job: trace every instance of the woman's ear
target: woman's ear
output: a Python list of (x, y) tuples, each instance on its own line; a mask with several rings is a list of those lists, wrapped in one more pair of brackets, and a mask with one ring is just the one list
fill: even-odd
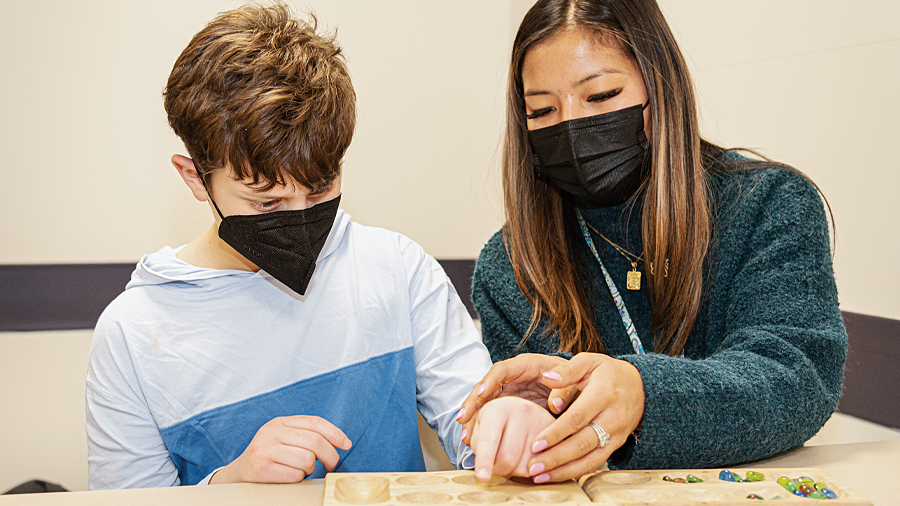
[(172, 163), (185, 183), (189, 188), (194, 196), (198, 201), (205, 202), (210, 198), (200, 178), (200, 176), (192, 160), (186, 156), (178, 154), (174, 154), (171, 159)]

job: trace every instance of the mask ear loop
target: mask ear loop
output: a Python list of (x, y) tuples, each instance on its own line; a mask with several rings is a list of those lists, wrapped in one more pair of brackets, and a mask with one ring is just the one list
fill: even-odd
[(207, 194), (215, 209), (219, 215), (223, 222), (225, 218), (221, 212), (217, 205), (213, 199), (209, 190), (205, 182), (204, 173), (200, 170), (195, 161), (195, 168), (197, 169), (198, 175), (205, 190)]

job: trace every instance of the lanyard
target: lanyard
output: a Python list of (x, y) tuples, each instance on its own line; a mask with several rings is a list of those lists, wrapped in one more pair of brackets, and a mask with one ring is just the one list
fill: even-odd
[(626, 330), (628, 336), (636, 353), (643, 354), (644, 350), (641, 342), (626, 307), (618, 290), (612, 279), (605, 268), (596, 249), (592, 238), (589, 232), (586, 224), (580, 212), (580, 210), (576, 209), (577, 217), (583, 234), (590, 249), (600, 266), (601, 270)]

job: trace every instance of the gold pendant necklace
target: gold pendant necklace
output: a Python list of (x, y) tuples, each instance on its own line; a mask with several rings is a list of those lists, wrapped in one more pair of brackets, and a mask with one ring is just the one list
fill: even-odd
[(640, 290), (641, 284), (641, 273), (637, 269), (637, 263), (642, 261), (643, 253), (639, 256), (633, 254), (609, 240), (595, 228), (590, 224), (585, 221), (585, 224), (595, 233), (606, 241), (629, 261), (632, 267), (632, 270), (627, 272), (626, 281), (626, 289), (634, 291)]

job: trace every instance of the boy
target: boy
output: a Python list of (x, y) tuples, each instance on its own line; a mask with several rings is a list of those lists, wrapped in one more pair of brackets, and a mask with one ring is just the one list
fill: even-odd
[(104, 311), (95, 329), (86, 384), (90, 488), (146, 487), (245, 481), (285, 483), (324, 475), (324, 471), (396, 471), (425, 470), (417, 432), (416, 407), (439, 435), (451, 461), (471, 460), (453, 417), (470, 389), (490, 368), (490, 359), (462, 303), (438, 263), (403, 235), (356, 224), (340, 208), (341, 163), (355, 126), (355, 96), (341, 53), (334, 40), (316, 35), (315, 28), (293, 19), (285, 5), (246, 7), (221, 14), (194, 37), (175, 64), (164, 93), (169, 122), (191, 156), (173, 155), (172, 162), (197, 200), (208, 201), (216, 223), (193, 241), (177, 250), (166, 247), (141, 259), (125, 291)]

